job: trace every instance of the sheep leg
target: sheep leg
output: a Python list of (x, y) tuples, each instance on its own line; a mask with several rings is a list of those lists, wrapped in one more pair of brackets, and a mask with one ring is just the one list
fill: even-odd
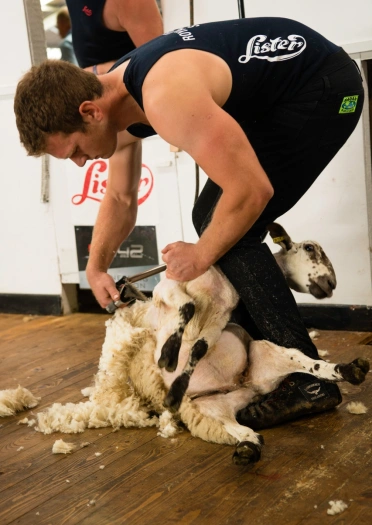
[(364, 381), (366, 375), (369, 371), (370, 366), (367, 360), (360, 357), (348, 364), (337, 364), (334, 369), (339, 373), (344, 380), (354, 385), (358, 385)]
[[(235, 418), (236, 411), (252, 401), (255, 395), (254, 389), (249, 388), (241, 388), (226, 394), (218, 394), (210, 396), (205, 396), (198, 398), (191, 402), (187, 403), (187, 397), (180, 410), (182, 420), (186, 422), (191, 433), (207, 441), (232, 444), (236, 444), (236, 449), (233, 454), (232, 459), (234, 464), (243, 466), (253, 464), (259, 461), (264, 440), (262, 436), (247, 426), (243, 426), (238, 423)], [(203, 418), (198, 415), (191, 418), (187, 411), (188, 404), (193, 406)], [(218, 439), (221, 431), (227, 433), (223, 441)], [(216, 428), (219, 423), (221, 428)]]
[(178, 357), (182, 342), (182, 337), (186, 326), (195, 314), (195, 306), (193, 302), (188, 302), (179, 307), (179, 313), (180, 321), (177, 329), (167, 340), (164, 344), (161, 351), (161, 355), (158, 361), (158, 366), (161, 368), (165, 368), (168, 372), (172, 372), (176, 370), (178, 362)]
[(290, 349), (277, 346), (270, 342), (262, 340), (251, 342), (249, 353), (250, 357), (249, 379), (254, 385), (258, 392), (265, 394), (273, 390), (285, 377), (294, 372), (308, 373), (320, 379), (335, 382), (345, 381), (356, 385), (363, 382), (369, 369), (369, 362), (363, 358), (358, 358), (351, 362), (346, 364), (342, 363), (338, 364), (325, 362), (327, 361), (313, 359), (306, 356), (296, 349)]
[(302, 368), (298, 368), (297, 372), (308, 372), (318, 378), (334, 382), (346, 381), (352, 384), (357, 385), (361, 384), (365, 379), (366, 374), (369, 370), (369, 362), (363, 358), (358, 358), (350, 363), (342, 363), (338, 364), (330, 363), (320, 360), (313, 360), (309, 358), (303, 359), (301, 356)]
[(264, 439), (262, 435), (258, 434), (248, 427), (243, 426), (237, 423), (235, 419), (230, 419), (226, 412), (226, 416), (220, 419), (224, 422), (225, 429), (238, 440), (238, 443), (232, 457), (233, 464), (244, 466), (258, 462), (261, 457), (261, 451), (264, 444)]
[(226, 313), (221, 312), (221, 315), (212, 317), (204, 326), (200, 332), (199, 337), (191, 349), (188, 361), (181, 374), (174, 380), (164, 401), (164, 406), (172, 412), (176, 412), (179, 408), (183, 398), (188, 388), (191, 376), (193, 373), (198, 362), (205, 356), (209, 349), (215, 345), (221, 336), (222, 331), (225, 327), (228, 320), (226, 317)]
[[(236, 465), (246, 466), (250, 464), (253, 464), (259, 461), (261, 457), (261, 446), (255, 444), (249, 441), (242, 441), (236, 446), (236, 450), (233, 454), (232, 459), (233, 463)], [(263, 443), (263, 437), (262, 439), (262, 445)]]
[(192, 375), (198, 362), (204, 357), (208, 350), (208, 343), (203, 339), (199, 339), (193, 346), (190, 353), (189, 361), (181, 374), (174, 380), (164, 401), (164, 406), (172, 412), (176, 412), (179, 408), (189, 385), (191, 375)]
[(160, 357), (158, 361), (158, 366), (170, 372), (174, 371), (177, 367), (179, 351), (181, 346), (182, 336), (186, 326), (195, 314), (195, 305), (191, 296), (185, 292), (184, 288), (179, 282), (168, 279), (164, 279), (155, 287), (153, 295), (153, 304), (159, 316), (158, 325), (160, 328), (164, 322), (168, 323), (167, 320), (171, 319), (171, 328), (166, 334), (170, 333), (162, 348)]

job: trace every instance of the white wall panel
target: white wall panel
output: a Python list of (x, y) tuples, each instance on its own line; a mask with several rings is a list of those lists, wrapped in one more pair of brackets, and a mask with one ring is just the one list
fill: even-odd
[[(258, 0), (245, 0), (245, 17), (274, 16), (291, 18), (306, 24), (323, 34), (340, 45), (366, 41), (372, 41), (372, 2), (368, 0), (356, 0), (351, 3), (341, 2), (337, 0), (314, 0), (306, 2), (300, 2), (296, 0), (268, 0), (264, 1)], [(195, 23), (200, 23), (228, 19), (238, 18), (238, 5), (237, 0), (194, 0), (194, 13)], [(162, 0), (165, 27), (166, 31), (189, 24), (189, 0)]]
[[(331, 40), (340, 45), (372, 40), (372, 2), (368, 0), (356, 0), (351, 3), (346, 3), (335, 0), (313, 0), (309, 2), (300, 2), (296, 0), (284, 0), (280, 2), (276, 0), (267, 0), (263, 2), (259, 0), (245, 0), (245, 17), (268, 16), (279, 16), (296, 20), (308, 25)], [(194, 0), (195, 23), (212, 22), (219, 20), (226, 20), (238, 17), (238, 0)], [(189, 24), (189, 0), (162, 0), (165, 26), (167, 31)]]
[[(245, 1), (245, 17), (271, 16), (276, 16), (290, 18), (297, 20), (311, 27), (339, 45), (370, 40), (372, 40), (372, 2), (369, 0), (356, 0), (351, 3), (334, 0), (313, 0), (306, 2), (300, 2), (296, 0), (286, 0), (280, 2), (276, 0), (267, 0), (263, 2), (257, 0), (253, 1)], [(228, 4), (235, 4), (234, 0), (229, 0)], [(216, 7), (221, 3), (217, 0)]]
[(0, 243), (2, 255), (0, 265), (0, 293), (39, 294), (59, 294), (61, 290), (56, 249), (56, 240), (52, 215), (51, 204), (44, 204), (40, 203), (41, 167), (41, 159), (27, 157), (19, 142), (18, 132), (15, 125), (12, 99), (8, 100), (0, 100), (1, 117), (0, 122), (0, 154), (2, 161), (0, 177), (1, 182), (0, 231)]
[(13, 92), (21, 73), (25, 72), (30, 66), (30, 56), (27, 31), (26, 26), (23, 0), (13, 0), (10, 2), (2, 2), (3, 21), (0, 33), (0, 50), (1, 62), (4, 66), (0, 68), (0, 84), (3, 90), (6, 86), (11, 87)]
[(0, 147), (1, 169), (0, 175), (1, 191), (0, 222), (0, 243), (2, 254), (0, 265), (0, 293), (23, 294), (41, 294), (52, 295), (61, 293), (61, 287), (52, 210), (52, 203), (44, 204), (40, 203), (41, 173), (41, 159), (29, 158), (20, 143), (13, 110), (13, 99), (15, 87), (19, 79), (31, 66), (30, 52), (24, 10), (23, 0), (13, 0), (2, 5), (3, 24), (0, 34), (0, 55), (3, 66), (0, 70)]

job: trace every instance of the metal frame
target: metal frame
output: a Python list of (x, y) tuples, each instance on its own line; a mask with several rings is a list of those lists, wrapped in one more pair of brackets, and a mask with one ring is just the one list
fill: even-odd
[[(367, 71), (365, 60), (362, 59), (362, 66), (361, 70), (365, 92), (365, 101), (362, 114), (363, 124), (364, 153), (365, 167), (365, 180), (366, 190), (367, 212), (368, 231), (370, 252), (370, 272), (371, 284), (372, 282), (372, 160), (371, 127), (369, 106), (372, 102), (370, 98), (368, 90)], [(372, 52), (369, 53), (371, 60), (372, 58)]]
[(238, 0), (238, 6), (239, 18), (245, 18), (245, 7), (244, 0)]
[[(45, 34), (42, 17), (42, 14), (40, 0), (23, 0), (28, 36), (31, 59), (32, 65), (38, 65), (47, 58)], [(41, 173), (41, 182), (40, 199), (42, 203), (49, 203), (49, 185), (50, 181), (49, 164), (49, 156), (47, 155), (42, 156)]]

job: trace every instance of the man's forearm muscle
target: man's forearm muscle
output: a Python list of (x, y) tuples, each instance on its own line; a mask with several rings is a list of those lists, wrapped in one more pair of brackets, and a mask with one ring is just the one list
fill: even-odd
[(130, 202), (128, 198), (124, 201), (113, 198), (109, 195), (106, 195), (102, 202), (94, 229), (87, 271), (101, 271), (106, 272), (122, 242), (127, 238), (133, 229), (135, 224), (137, 211), (137, 195), (134, 195), (135, 202)]

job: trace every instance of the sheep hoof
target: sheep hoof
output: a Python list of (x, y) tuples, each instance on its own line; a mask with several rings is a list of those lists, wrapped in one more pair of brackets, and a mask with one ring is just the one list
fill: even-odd
[(163, 403), (164, 407), (173, 413), (177, 412), (182, 402), (183, 397), (185, 394), (188, 387), (190, 378), (187, 374), (183, 373), (175, 379), (171, 386), (167, 395)]
[(175, 400), (173, 396), (168, 393), (163, 403), (164, 407), (170, 411), (171, 413), (175, 413), (178, 411), (182, 401), (182, 399), (180, 400)]
[(358, 367), (366, 374), (368, 373), (370, 369), (370, 365), (368, 360), (360, 357), (351, 362), (357, 367)]
[(240, 465), (244, 466), (248, 465), (253, 464), (259, 461), (261, 456), (261, 446), (248, 441), (243, 441), (237, 445), (236, 449), (232, 457), (232, 460), (235, 465)]
[(173, 372), (176, 370), (178, 362), (178, 357), (181, 345), (182, 339), (182, 334), (180, 335), (177, 331), (170, 336), (164, 344), (161, 351), (161, 355), (158, 361), (158, 365), (160, 368), (164, 368), (169, 372)]
[(336, 365), (336, 371), (339, 372), (346, 381), (352, 384), (357, 385), (361, 384), (365, 379), (365, 377), (369, 370), (369, 363), (366, 359), (362, 358), (358, 358), (348, 364), (340, 364)]

